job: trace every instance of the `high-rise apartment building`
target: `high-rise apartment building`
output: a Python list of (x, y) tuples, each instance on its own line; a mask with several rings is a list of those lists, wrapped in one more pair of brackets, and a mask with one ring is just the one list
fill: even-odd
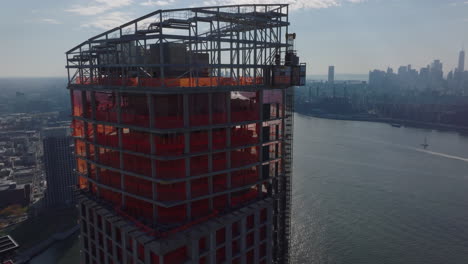
[(76, 165), (75, 157), (73, 155), (73, 140), (70, 127), (49, 127), (51, 128), (46, 128), (42, 131), (44, 158), (44, 162), (47, 184), (47, 188), (45, 194), (45, 205), (48, 207), (67, 207), (74, 206), (75, 202), (75, 198), (73, 190), (77, 182), (77, 179), (73, 172)]
[(159, 10), (89, 39), (66, 53), (71, 98), (77, 165), (82, 257), (82, 263), (150, 263), (154, 264), (201, 263), (289, 263), (289, 249), (292, 160), (293, 86), (305, 84), (305, 65), (300, 63), (293, 46), (296, 35), (288, 32), (288, 5), (241, 5)]

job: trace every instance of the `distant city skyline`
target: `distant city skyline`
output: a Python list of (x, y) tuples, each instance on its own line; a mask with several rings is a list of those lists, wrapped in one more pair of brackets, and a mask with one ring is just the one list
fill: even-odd
[[(301, 58), (308, 63), (308, 75), (316, 75), (327, 74), (329, 65), (335, 65), (335, 74), (365, 74), (374, 69), (385, 69), (389, 66), (396, 70), (401, 65), (411, 65), (416, 69), (422, 68), (435, 59), (439, 59), (444, 65), (445, 74), (458, 67), (458, 53), (464, 45), (468, 45), (468, 36), (466, 29), (468, 25), (468, 1), (464, 0), (296, 0), (286, 0), (281, 3), (294, 2), (291, 6), (291, 24), (290, 31), (297, 33), (296, 49), (303, 51)], [(64, 54), (68, 47), (76, 46), (83, 40), (154, 10), (173, 8), (190, 5), (197, 6), (238, 3), (242, 4), (249, 3), (277, 2), (278, 1), (255, 0), (251, 1), (243, 0), (198, 0), (194, 1), (182, 0), (75, 0), (69, 1), (45, 0), (43, 1), (14, 1), (6, 3), (0, 11), (0, 34), (2, 35), (0, 77), (65, 77), (66, 72), (62, 65)]]

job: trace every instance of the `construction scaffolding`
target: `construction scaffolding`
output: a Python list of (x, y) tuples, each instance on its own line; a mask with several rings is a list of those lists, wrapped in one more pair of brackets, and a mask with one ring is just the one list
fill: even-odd
[[(67, 52), (68, 86), (71, 94), (77, 173), (83, 200), (92, 200), (131, 222), (147, 235), (155, 239), (166, 239), (208, 221), (219, 218), (261, 201), (271, 201), (271, 206), (263, 207), (265, 217), (255, 225), (260, 233), (260, 225), (267, 223), (267, 208), (272, 208), (271, 229), (271, 246), (264, 235), (261, 241), (248, 236), (246, 241), (255, 241), (256, 249), (241, 258), (254, 259), (254, 263), (289, 263), (289, 251), (292, 162), (293, 86), (305, 84), (305, 64), (301, 64), (294, 48), (295, 34), (288, 33), (288, 4), (271, 5), (241, 5), (159, 10), (91, 38)], [(225, 252), (217, 253), (215, 259), (236, 261), (232, 252), (234, 245), (229, 244)], [(159, 252), (152, 252), (160, 257), (157, 263), (163, 263), (166, 256)], [(84, 257), (93, 258), (92, 250), (86, 248)], [(91, 238), (87, 243), (91, 249), (95, 244)], [(85, 217), (90, 209), (84, 208), (81, 215)], [(82, 234), (88, 239), (90, 235), (82, 229)], [(270, 253), (259, 254), (263, 247)], [(254, 221), (245, 215), (242, 221)], [(197, 263), (195, 257), (188, 257)]]

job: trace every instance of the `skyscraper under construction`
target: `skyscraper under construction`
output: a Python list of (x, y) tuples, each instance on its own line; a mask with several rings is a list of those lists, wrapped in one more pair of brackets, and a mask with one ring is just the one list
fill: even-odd
[(159, 10), (89, 39), (66, 53), (72, 108), (78, 183), (78, 201), (81, 229), (81, 263), (143, 263), (162, 264), (193, 263), (289, 263), (289, 247), (292, 162), (293, 86), (305, 84), (305, 64), (300, 64), (294, 48), (295, 35), (288, 32), (288, 4), (270, 5), (241, 5)]

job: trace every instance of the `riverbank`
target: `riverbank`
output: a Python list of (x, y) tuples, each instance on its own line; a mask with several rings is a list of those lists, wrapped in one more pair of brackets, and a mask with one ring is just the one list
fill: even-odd
[(303, 115), (321, 118), (339, 120), (355, 121), (376, 122), (392, 124), (397, 124), (409, 127), (432, 129), (447, 131), (454, 131), (466, 134), (468, 134), (468, 127), (457, 126), (442, 124), (431, 123), (423, 122), (408, 120), (388, 118), (372, 117), (363, 116), (357, 115), (347, 115), (316, 113), (298, 113)]

